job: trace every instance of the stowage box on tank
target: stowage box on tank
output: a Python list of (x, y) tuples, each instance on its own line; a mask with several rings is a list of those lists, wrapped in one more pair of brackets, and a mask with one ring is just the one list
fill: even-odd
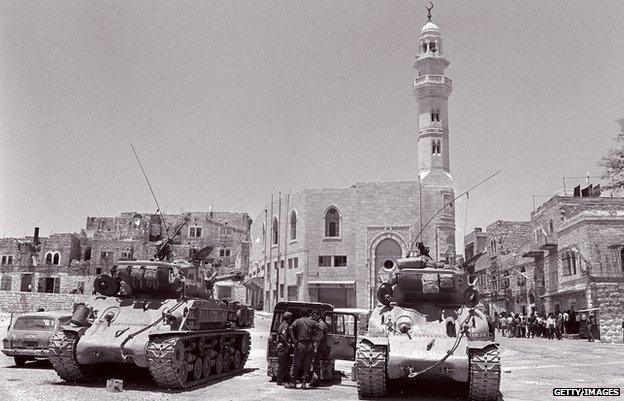
[(239, 273), (222, 276), (210, 275), (202, 268), (187, 262), (175, 262), (137, 260), (120, 262), (108, 275), (100, 275), (95, 279), (94, 286), (97, 293), (89, 302), (76, 306), (71, 322), (51, 338), (49, 350), (50, 360), (59, 377), (68, 382), (82, 382), (95, 379), (98, 364), (111, 363), (133, 364), (148, 369), (157, 386), (169, 388), (187, 388), (240, 372), (248, 357), (250, 349), (250, 334), (242, 329), (253, 326), (253, 311), (236, 303), (227, 304), (213, 297), (213, 284), (218, 281), (242, 279)]

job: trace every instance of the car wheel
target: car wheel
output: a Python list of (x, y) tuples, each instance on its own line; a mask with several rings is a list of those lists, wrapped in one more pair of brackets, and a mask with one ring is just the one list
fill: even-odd
[(24, 356), (15, 356), (14, 359), (16, 365), (19, 366), (24, 366), (29, 359), (28, 357)]

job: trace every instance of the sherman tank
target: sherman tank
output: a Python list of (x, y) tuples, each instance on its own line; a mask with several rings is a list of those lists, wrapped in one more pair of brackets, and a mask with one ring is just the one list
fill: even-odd
[(250, 334), (244, 329), (253, 326), (253, 311), (243, 306), (218, 300), (213, 297), (213, 286), (217, 281), (243, 279), (240, 273), (218, 276), (195, 264), (183, 261), (162, 261), (135, 260), (120, 262), (107, 274), (97, 276), (94, 283), (96, 294), (88, 303), (76, 305), (70, 324), (65, 326), (49, 340), (49, 358), (60, 379), (70, 382), (84, 382), (94, 379), (99, 366), (106, 364), (129, 364), (148, 369), (155, 383), (162, 387), (180, 389), (191, 387), (240, 372), (243, 368), (250, 352)]
[(468, 384), (468, 395), (471, 400), (485, 401), (496, 400), (499, 394), (501, 368), (500, 363), (499, 344), (492, 341), (485, 314), (477, 308), (479, 297), (475, 282), (471, 283), (465, 270), (440, 262), (436, 262), (428, 256), (428, 249), (419, 243), (420, 253), (403, 259), (385, 261), (384, 269), (389, 272), (389, 279), (380, 285), (377, 292), (378, 306), (371, 313), (367, 332), (358, 338), (354, 371), (360, 398), (385, 397), (388, 382), (394, 379), (445, 378)]

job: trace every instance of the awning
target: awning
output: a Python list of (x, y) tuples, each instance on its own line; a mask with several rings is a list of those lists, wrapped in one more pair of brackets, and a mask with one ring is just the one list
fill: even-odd
[(234, 282), (230, 280), (227, 280), (223, 281), (219, 281), (214, 283), (214, 286), (232, 287), (234, 284)]
[(576, 311), (577, 312), (589, 312), (598, 310), (601, 308), (587, 308), (589, 309), (584, 309)]
[(246, 287), (255, 286), (259, 287), (263, 287), (264, 285), (264, 277), (261, 276), (257, 277), (253, 277), (246, 280), (241, 283)]
[(310, 286), (331, 287), (354, 286), (355, 286), (355, 281), (342, 281), (338, 280), (336, 281), (308, 281), (308, 285)]
[(570, 289), (564, 290), (554, 293), (550, 293), (542, 295), (541, 294), (541, 298), (554, 297), (571, 294), (573, 293), (584, 292), (587, 290), (584, 288), (580, 288), (578, 289)]

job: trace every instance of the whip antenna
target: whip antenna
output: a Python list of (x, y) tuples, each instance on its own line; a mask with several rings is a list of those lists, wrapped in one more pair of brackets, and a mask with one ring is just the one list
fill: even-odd
[(436, 216), (440, 213), (448, 206), (452, 204), (458, 199), (467, 194), (475, 188), (479, 186), (492, 178), (500, 173), (503, 170), (500, 170), (495, 173), (482, 180), (465, 191), (459, 195), (449, 202), (443, 205), (426, 223), (420, 230), (415, 238), (412, 242), (410, 246), (410, 252), (416, 242), (423, 232), (426, 227), (431, 223)]
[(159, 204), (154, 192), (147, 175), (141, 162), (139, 157), (132, 144), (130, 144), (132, 150), (135, 156), (143, 174), (155, 203), (157, 207), (157, 213), (159, 213), (161, 217), (162, 221), (162, 223), (165, 227), (165, 228), (168, 233), (168, 228), (165, 221), (162, 211), (160, 208)]

